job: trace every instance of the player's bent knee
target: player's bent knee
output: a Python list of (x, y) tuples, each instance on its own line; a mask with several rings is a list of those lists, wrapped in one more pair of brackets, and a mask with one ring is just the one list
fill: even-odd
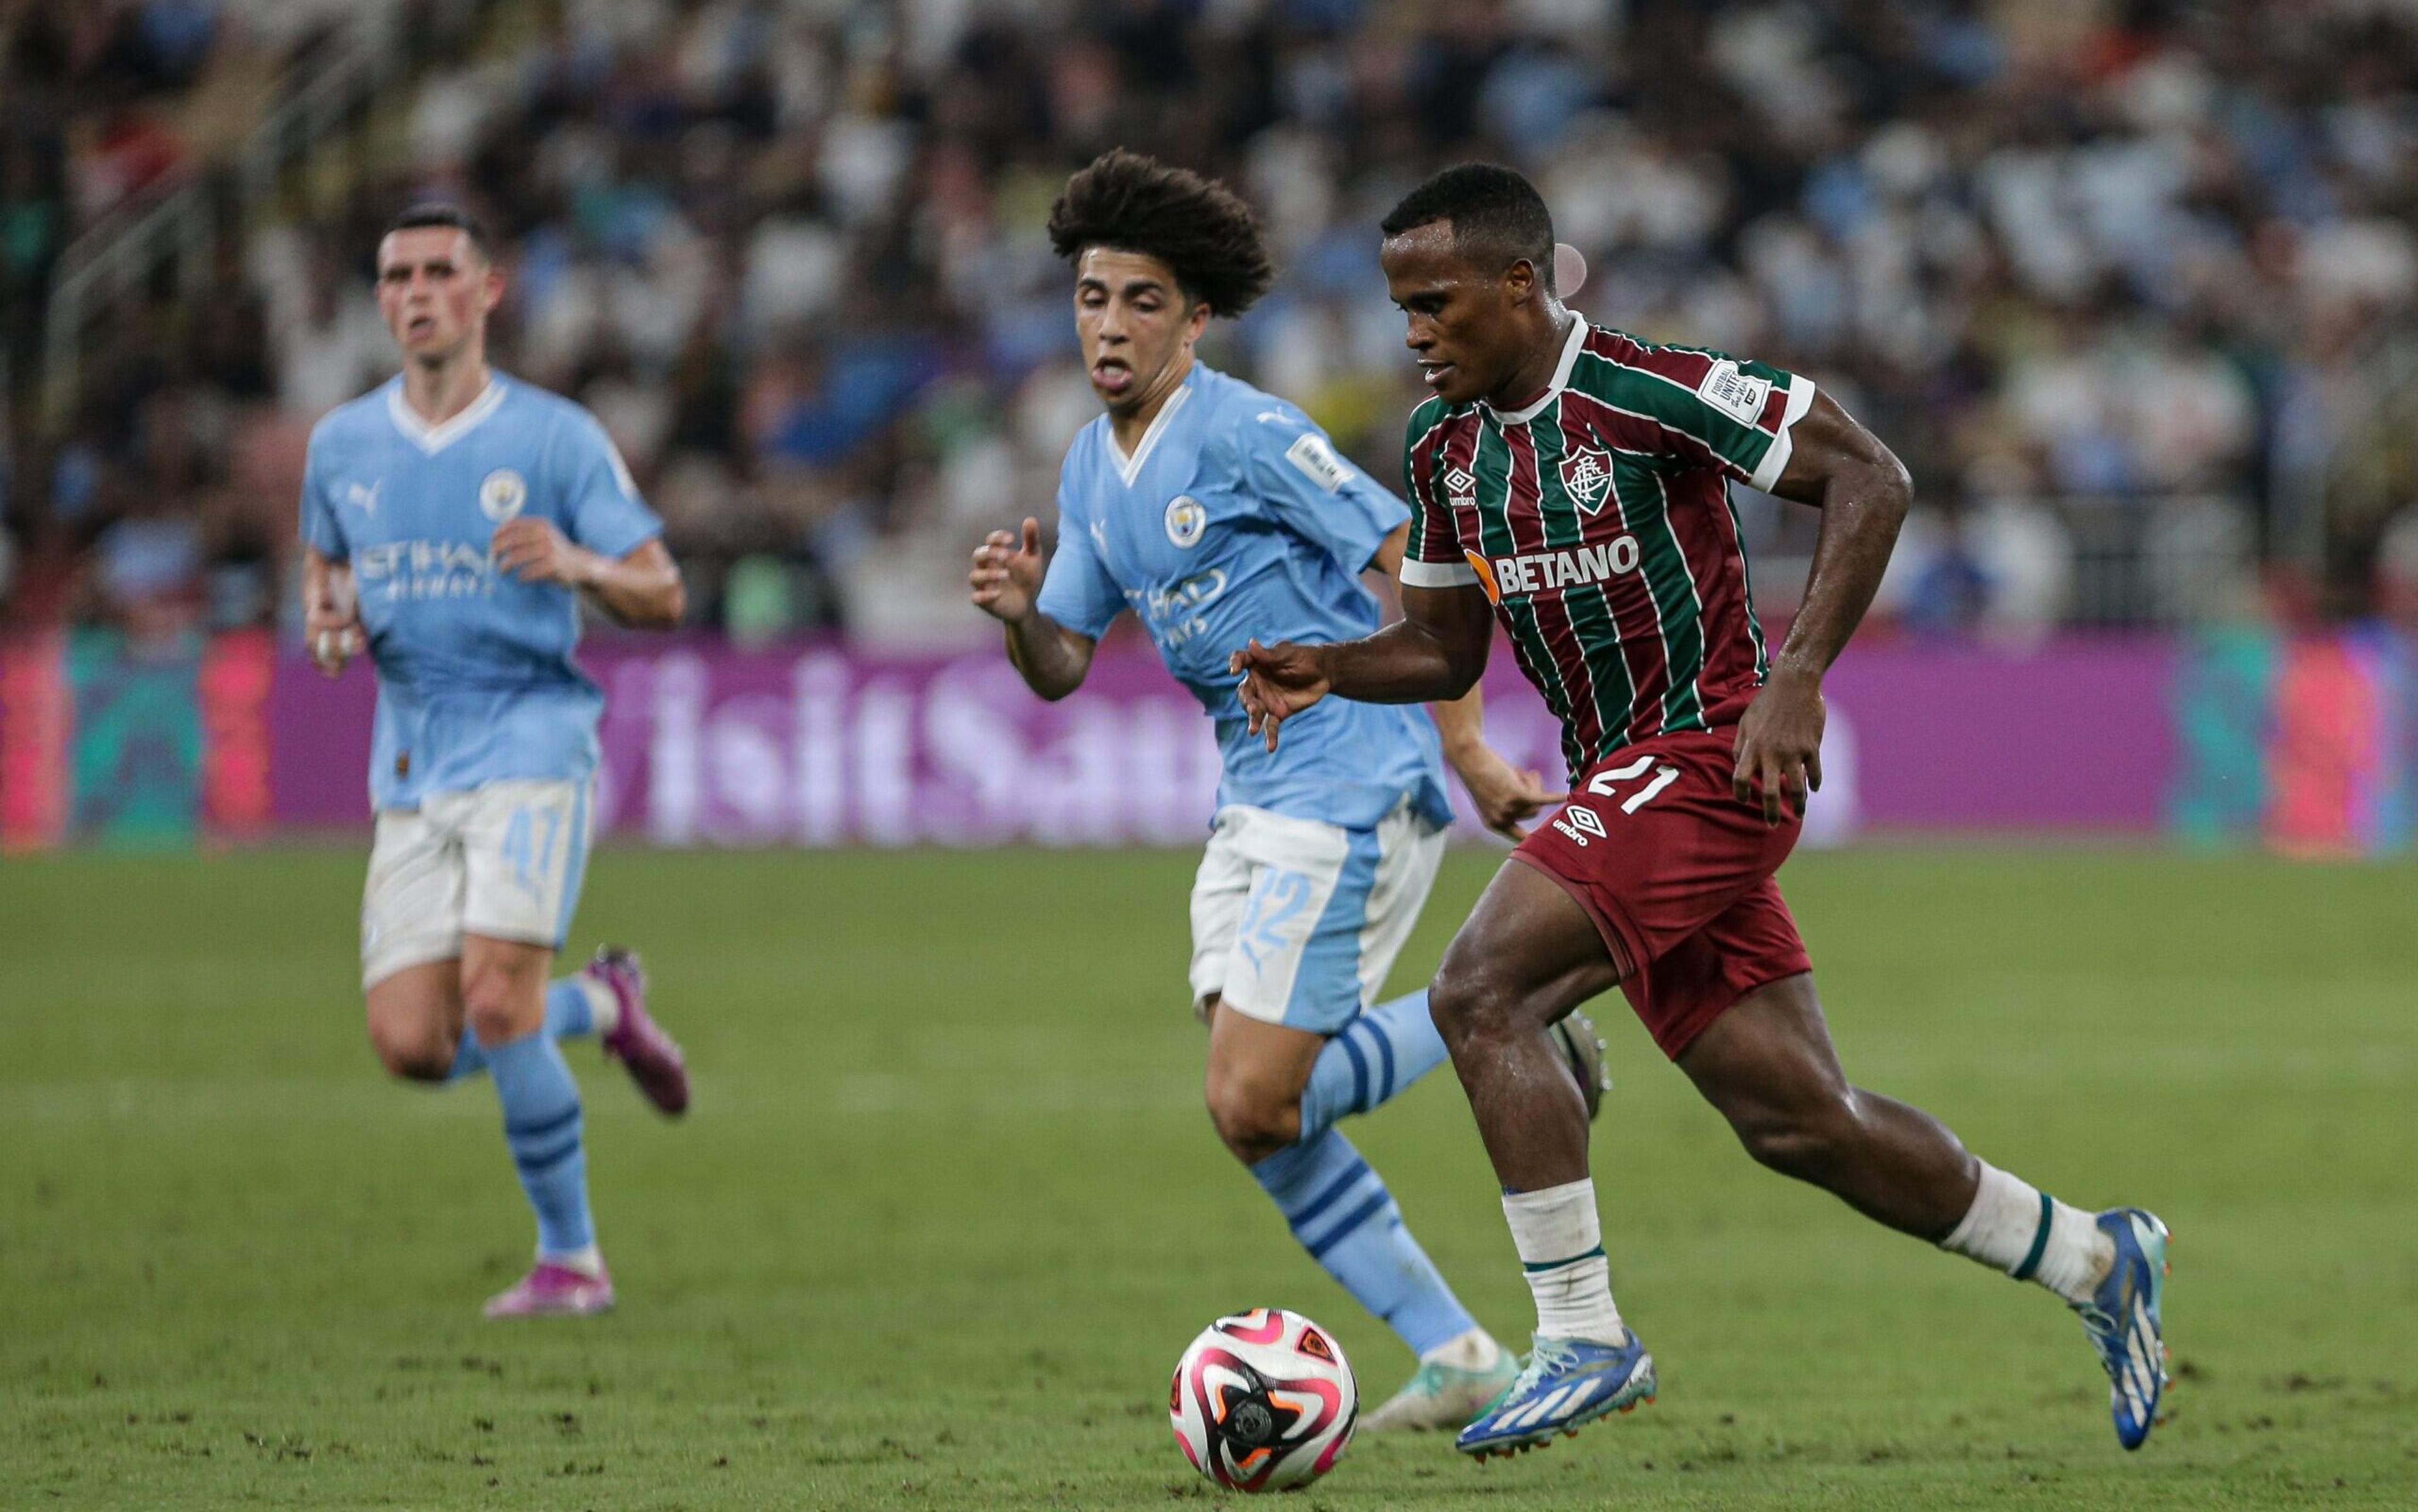
[(543, 1027), (548, 953), (534, 948), (484, 954), (486, 959), (466, 959), (462, 981), (463, 1009), (469, 1029), (483, 1046), (497, 1045), (533, 1033)]
[(1293, 1144), (1300, 1136), (1299, 1092), (1287, 1097), (1270, 1084), (1239, 1077), (1211, 1078), (1205, 1098), (1210, 1117), (1221, 1141), (1245, 1164), (1253, 1164)]
[(543, 999), (540, 995), (532, 1011), (526, 987), (510, 977), (493, 974), (467, 980), (464, 988), (464, 1008), (467, 1026), (483, 1046), (503, 1044), (534, 1031), (543, 1025)]
[(1530, 1018), (1527, 990), (1499, 965), (1476, 951), (1449, 949), (1430, 989), (1430, 1016), (1448, 1045), (1516, 1031)]
[(442, 1031), (424, 1026), (395, 1025), (373, 1017), (368, 1026), (370, 1039), (383, 1067), (397, 1078), (426, 1082), (441, 1082), (449, 1079), (455, 1058), (455, 1047)]
[(1853, 1157), (1860, 1131), (1860, 1117), (1851, 1092), (1781, 1107), (1768, 1107), (1731, 1116), (1733, 1126), (1746, 1151), (1762, 1165), (1790, 1176), (1818, 1181)]

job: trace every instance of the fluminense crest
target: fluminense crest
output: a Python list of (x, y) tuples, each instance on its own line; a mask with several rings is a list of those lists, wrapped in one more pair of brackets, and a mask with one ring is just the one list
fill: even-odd
[(1591, 449), (1578, 449), (1569, 452), (1560, 464), (1559, 473), (1564, 488), (1582, 511), (1591, 516), (1599, 512), (1609, 492), (1613, 477), (1611, 458), (1608, 452)]

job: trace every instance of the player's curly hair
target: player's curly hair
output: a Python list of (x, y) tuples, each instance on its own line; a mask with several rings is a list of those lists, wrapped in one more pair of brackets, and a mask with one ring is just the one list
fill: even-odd
[(1102, 155), (1072, 176), (1052, 206), (1048, 230), (1056, 253), (1072, 263), (1094, 246), (1140, 253), (1169, 265), (1186, 297), (1206, 304), (1217, 316), (1240, 316), (1271, 286), (1275, 272), (1251, 208), (1221, 182), (1119, 147)]

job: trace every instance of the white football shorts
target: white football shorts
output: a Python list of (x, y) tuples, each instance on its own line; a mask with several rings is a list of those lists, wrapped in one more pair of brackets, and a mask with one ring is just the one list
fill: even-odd
[(1377, 997), (1431, 889), (1446, 846), (1446, 832), (1413, 812), (1406, 802), (1370, 830), (1350, 829), (1237, 803), (1218, 810), (1190, 900), (1193, 939), (1190, 983), (1196, 1002), (1216, 992), (1227, 1005), (1256, 1019), (1324, 1034), (1338, 1032)]
[(559, 947), (568, 932), (584, 878), (592, 827), (591, 781), (508, 780), (468, 790), (427, 795), (420, 808), (379, 811), (360, 916), (363, 989), (406, 967), (460, 956), (465, 934)]

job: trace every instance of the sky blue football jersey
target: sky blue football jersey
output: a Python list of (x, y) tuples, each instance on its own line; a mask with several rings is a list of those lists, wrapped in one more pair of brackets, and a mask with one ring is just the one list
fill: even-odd
[(399, 377), (324, 416), (311, 435), (300, 509), (302, 540), (333, 560), (350, 562), (379, 687), (369, 788), (375, 807), (415, 807), (424, 793), (466, 790), (506, 779), (586, 779), (595, 769), (603, 693), (573, 659), (580, 624), (575, 590), (561, 584), (527, 584), (495, 570), (489, 542), (500, 524), (522, 513), (548, 518), (574, 543), (618, 559), (662, 531), (601, 424), (577, 404), (497, 373), (478, 400), (452, 420), (432, 428), (407, 407)]
[(1423, 709), (1328, 698), (1284, 724), (1278, 753), (1248, 733), (1228, 657), (1250, 639), (1325, 643), (1360, 637), (1379, 629), (1379, 605), (1359, 577), (1386, 535), (1409, 519), (1407, 505), (1339, 457), (1324, 433), (1295, 406), (1196, 362), (1128, 459), (1118, 448), (1106, 415), (1087, 426), (1071, 444), (1061, 473), (1058, 542), (1037, 604), (1057, 622), (1096, 639), (1123, 609), (1133, 608), (1174, 676), (1197, 695), (1214, 722), (1225, 766), (1217, 801), (1359, 828), (1372, 825), (1404, 799), (1438, 825), (1450, 822), (1436, 730)]

